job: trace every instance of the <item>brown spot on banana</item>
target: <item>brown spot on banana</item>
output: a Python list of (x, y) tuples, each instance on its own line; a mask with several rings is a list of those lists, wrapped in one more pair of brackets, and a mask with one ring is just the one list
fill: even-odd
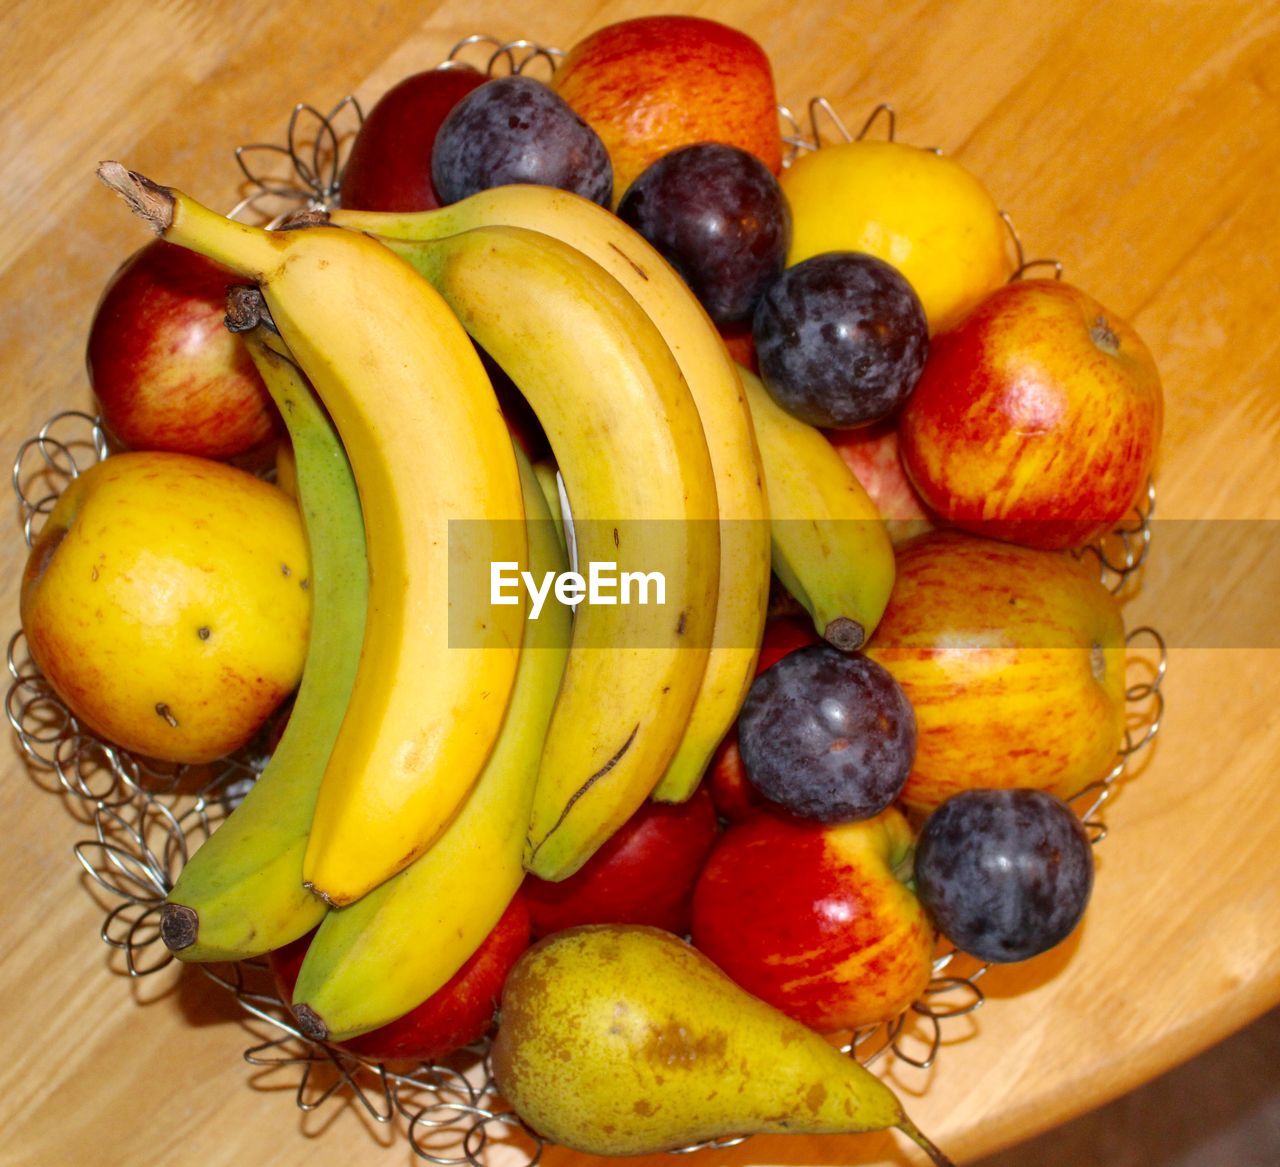
[(610, 241), (608, 245), (613, 250), (635, 271), (639, 278), (647, 282), (651, 279), (646, 269), (614, 242)]
[(536, 856), (537, 852), (555, 833), (563, 825), (576, 802), (621, 761), (633, 744), (639, 730), (639, 723), (636, 723), (625, 741), (616, 752), (573, 793), (567, 801), (555, 823), (540, 842), (533, 849), (532, 855)]

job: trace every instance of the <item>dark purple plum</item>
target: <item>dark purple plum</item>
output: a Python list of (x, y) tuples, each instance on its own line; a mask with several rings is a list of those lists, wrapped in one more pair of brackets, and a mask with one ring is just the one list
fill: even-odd
[(715, 322), (720, 325), (749, 320), (761, 295), (783, 270), (790, 237), (791, 215), (779, 184), (770, 170), (755, 156), (734, 146), (704, 141), (666, 153), (640, 174), (624, 194), (617, 208), (618, 215), (650, 242), (678, 271)]
[(1028, 959), (1057, 945), (1074, 930), (1085, 910), (1093, 882), (1093, 851), (1080, 820), (1064, 802), (1047, 792), (1030, 789), (964, 791), (940, 804), (927, 820), (919, 837), (915, 861), (917, 892), (939, 931), (960, 949), (988, 962), (1011, 962)]
[(767, 290), (755, 310), (752, 331), (761, 377), (776, 402), (794, 416), (821, 428), (856, 428), (886, 418), (903, 405), (913, 391), (923, 369), (928, 347), (927, 319), (917, 293), (895, 267), (877, 258), (860, 252), (826, 252), (788, 268)]
[(884, 668), (862, 655), (843, 653), (823, 643), (789, 653), (755, 679), (738, 718), (738, 742), (746, 778), (765, 798), (799, 817), (826, 823), (865, 819), (880, 813), (896, 799), (908, 776), (915, 753), (916, 727), (914, 712), (903, 690)]
[(463, 97), (444, 119), (437, 134), (432, 156), (432, 179), (443, 205), (456, 202), (480, 191), (502, 185), (521, 183), (551, 186), (575, 192), (605, 207), (612, 201), (612, 169), (607, 150), (597, 133), (545, 84), (531, 78), (515, 75), (489, 80)]

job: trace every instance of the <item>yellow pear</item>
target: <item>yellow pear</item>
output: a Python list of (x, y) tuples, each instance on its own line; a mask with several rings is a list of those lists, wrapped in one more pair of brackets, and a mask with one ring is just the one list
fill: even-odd
[(942, 1166), (950, 1162), (910, 1122), (890, 1088), (814, 1032), (742, 990), (703, 955), (673, 934), (644, 926), (603, 925), (574, 928), (551, 935), (528, 950), (510, 973), (502, 995), (500, 1027), (491, 1056), (498, 1089), (532, 1130), (563, 1146), (596, 1155), (637, 1155), (669, 1150), (722, 1136), (755, 1133), (847, 1133), (898, 1127)]

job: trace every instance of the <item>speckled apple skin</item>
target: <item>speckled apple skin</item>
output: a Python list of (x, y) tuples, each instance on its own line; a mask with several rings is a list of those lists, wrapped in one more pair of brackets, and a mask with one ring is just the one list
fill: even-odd
[(280, 418), (241, 340), (225, 328), (227, 286), (244, 282), (232, 272), (194, 253), (157, 239), (131, 256), (104, 288), (90, 331), (86, 356), (89, 377), (105, 425), (121, 444), (134, 450), (166, 450), (213, 458), (228, 458), (251, 451), (281, 433)]
[(693, 942), (739, 985), (807, 1026), (828, 1034), (893, 1019), (921, 995), (930, 978), (935, 934), (920, 903), (899, 876), (908, 869), (913, 837), (904, 815), (892, 808), (869, 820), (827, 827), (760, 813), (726, 831), (705, 865), (694, 895)]
[(1036, 787), (1067, 798), (1106, 774), (1116, 762), (1124, 731), (1124, 627), (1116, 598), (1098, 582), (1095, 560), (1077, 561), (1071, 554), (1027, 548), (956, 532), (932, 532), (899, 549), (894, 592), (867, 654), (885, 666), (904, 689), (917, 717), (916, 759), (901, 797), (907, 806), (926, 812), (954, 793), (977, 787)]
[(1004, 286), (982, 301), (958, 326), (935, 337), (922, 375), (899, 420), (900, 447), (905, 470), (927, 505), (954, 525), (984, 535), (1044, 548), (1078, 547), (1108, 530), (1127, 515), (1151, 474), (1162, 429), (1162, 387), (1151, 353), (1131, 326), (1085, 293), (1059, 280), (1023, 280)]
[(679, 147), (706, 140), (734, 145), (755, 155), (776, 175), (782, 168), (782, 146), (772, 69), (763, 48), (745, 33), (704, 18), (672, 15), (646, 17), (605, 26), (575, 44), (557, 69), (551, 85), (601, 136), (612, 160), (615, 204), (649, 163)]
[(210, 762), (244, 745), (300, 681), (310, 625), (310, 566), (303, 526), (297, 508), (279, 488), (223, 463), (167, 451), (117, 454), (83, 472), (67, 486), (34, 543), (23, 574), (20, 602), (22, 626), (33, 661), (76, 717), (103, 738), (136, 753), (170, 762)]

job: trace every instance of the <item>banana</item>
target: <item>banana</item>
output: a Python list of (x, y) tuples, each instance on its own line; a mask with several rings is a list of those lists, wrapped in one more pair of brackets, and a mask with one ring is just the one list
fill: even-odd
[(329, 410), (351, 462), (365, 519), (370, 569), (369, 611), (362, 656), (350, 701), (321, 786), (304, 863), (304, 880), (331, 905), (348, 904), (410, 863), (429, 846), (453, 815), (480, 773), (499, 731), (514, 681), (524, 621), (520, 606), (491, 608), (483, 596), (454, 593), (450, 586), (450, 520), (475, 520), (468, 552), (486, 559), (525, 562), (525, 527), (522, 505), (518, 471), (496, 399), (473, 346), (440, 297), (412, 269), (371, 238), (324, 225), (270, 232), (226, 219), (178, 191), (162, 188), (114, 163), (102, 163), (98, 174), (165, 238), (216, 259), (258, 285), (281, 337)]
[[(720, 558), (715, 483), (703, 429), (687, 385), (662, 335), (620, 283), (582, 253), (557, 239), (522, 228), (494, 225), (415, 245), (410, 260), (436, 286), (472, 336), (515, 381), (545, 428), (566, 487), (580, 574), (587, 576), (592, 565), (615, 564), (618, 604), (583, 603), (576, 609), (573, 645), (541, 764), (530, 823), (526, 868), (544, 879), (562, 879), (575, 871), (651, 792), (680, 743), (705, 670), (715, 618)], [(622, 601), (625, 572), (664, 576), (665, 603)]]
[(246, 346), (284, 420), (291, 440), (299, 500), (311, 553), (312, 626), (302, 680), (286, 727), (267, 766), (244, 800), (185, 865), (161, 912), (160, 934), (165, 944), (184, 961), (238, 960), (256, 956), (296, 939), (320, 923), (326, 905), (302, 886), (303, 859), (319, 787), (352, 688), (364, 634), (368, 581), (363, 519), (350, 465), (330, 421), (296, 366), (273, 347), (263, 326), (244, 335)]
[(567, 551), (566, 537), (563, 523), (564, 519), (558, 472), (553, 460), (544, 459), (534, 464), (533, 470), (562, 548)]
[(664, 336), (689, 386), (706, 434), (717, 490), (721, 528), (720, 585), (711, 653), (683, 740), (653, 795), (660, 800), (680, 802), (694, 791), (715, 749), (733, 721), (752, 680), (768, 602), (770, 551), (768, 506), (756, 440), (736, 368), (709, 318), (685, 283), (656, 250), (608, 210), (573, 193), (546, 186), (510, 185), (486, 190), (443, 209), (405, 214), (335, 210), (332, 221), (382, 237), (389, 247), (411, 257), (415, 241), (451, 235), (473, 227), (504, 224), (536, 230), (570, 244), (609, 271), (636, 300)]
[(840, 650), (856, 650), (871, 636), (887, 605), (895, 574), (894, 550), (877, 507), (822, 433), (785, 412), (775, 403), (759, 379), (746, 369), (740, 369), (761, 450), (770, 499), (773, 569), (784, 586), (811, 615), (818, 633)]
[[(445, 984), (472, 954), (499, 919), (523, 879), (522, 854), (537, 768), (572, 635), (570, 608), (551, 602), (527, 626), (514, 692), (498, 741), (478, 782), (452, 823), (425, 854), (402, 872), (351, 906), (329, 912), (309, 947), (293, 995), (294, 1008), (300, 1024), (316, 1040), (344, 1040), (402, 1016)], [(567, 558), (530, 466), (518, 450), (529, 526), (529, 563), (534, 576), (567, 570)]]

